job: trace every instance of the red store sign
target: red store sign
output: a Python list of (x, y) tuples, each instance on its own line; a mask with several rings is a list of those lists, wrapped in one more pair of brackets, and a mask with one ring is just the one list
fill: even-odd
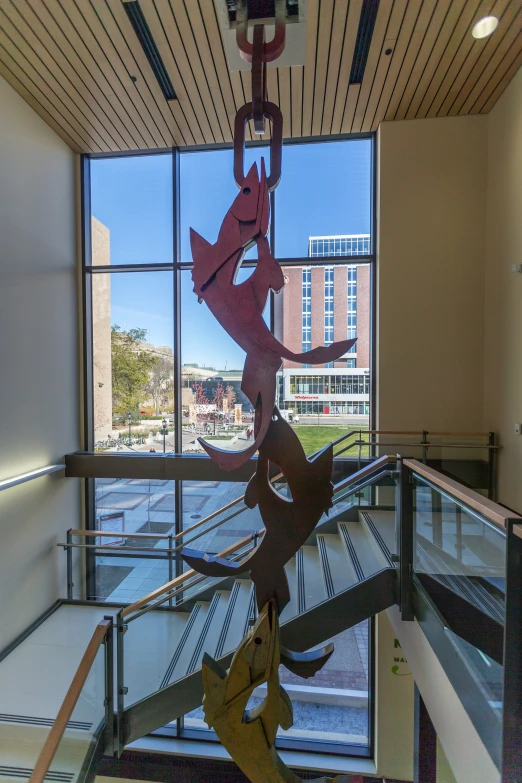
[(318, 395), (295, 395), (295, 399), (298, 400), (317, 400), (319, 399)]

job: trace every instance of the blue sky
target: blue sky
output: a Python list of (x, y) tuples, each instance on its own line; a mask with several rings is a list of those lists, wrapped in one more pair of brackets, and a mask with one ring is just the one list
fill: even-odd
[[(307, 256), (309, 236), (351, 233), (370, 233), (370, 142), (365, 140), (286, 146), (283, 151), (283, 175), (276, 193), (276, 258)], [(170, 155), (147, 155), (143, 156), (93, 160), (91, 170), (91, 196), (92, 214), (110, 229), (111, 264), (172, 263), (172, 168)], [(232, 150), (181, 154), (181, 258), (191, 261), (189, 228), (193, 227), (210, 242), (215, 242), (222, 220), (238, 192), (232, 174)], [(112, 322), (124, 328), (140, 327), (147, 330), (149, 343), (173, 346), (172, 275), (168, 272), (111, 275), (111, 294)], [(214, 366), (218, 369), (235, 369), (242, 366), (244, 354), (217, 324), (204, 304), (198, 304), (188, 271), (182, 274), (182, 361)], [(249, 148), (246, 152), (245, 169), (269, 151)]]

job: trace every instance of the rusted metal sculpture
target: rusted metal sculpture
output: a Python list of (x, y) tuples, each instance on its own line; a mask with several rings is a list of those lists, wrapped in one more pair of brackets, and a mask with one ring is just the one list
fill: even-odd
[[(288, 694), (280, 685), (279, 674), (280, 651), (278, 614), (275, 602), (269, 601), (262, 609), (255, 625), (243, 639), (235, 654), (228, 673), (208, 655), (204, 656), (202, 669), (205, 694), (203, 704), (204, 714), (209, 728), (214, 728), (222, 743), (237, 764), (253, 783), (297, 783), (301, 780), (282, 762), (275, 748), (275, 741), (278, 728), (289, 729), (293, 722), (293, 710)], [(267, 697), (255, 708), (247, 710), (247, 704), (255, 689), (267, 683)], [(343, 778), (333, 779), (322, 777), (314, 783), (342, 783)]]
[[(270, 331), (263, 318), (263, 314), (270, 290), (280, 291), (284, 284), (281, 267), (273, 257), (266, 236), (269, 226), (268, 188), (263, 159), (260, 178), (255, 163), (242, 183), (241, 191), (226, 214), (215, 245), (210, 244), (191, 228), (191, 244), (194, 263), (192, 274), (195, 294), (205, 302), (220, 324), (247, 354), (241, 387), (255, 409), (254, 441), (247, 449), (240, 451), (229, 451), (216, 448), (200, 438), (200, 442), (210, 456), (223, 468), (229, 470), (239, 467), (258, 450), (267, 432), (275, 402), (276, 376), (283, 358), (309, 364), (324, 364), (332, 361), (348, 351), (356, 340), (351, 339), (316, 348), (304, 353), (294, 353), (283, 346)], [(258, 250), (258, 261), (254, 273), (243, 283), (236, 285), (235, 280), (246, 250), (255, 243)]]
[[(249, 571), (255, 587), (259, 617), (253, 630), (244, 637), (226, 674), (208, 654), (203, 660), (204, 706), (207, 721), (252, 783), (292, 783), (299, 780), (281, 761), (274, 746), (278, 725), (288, 728), (292, 725), (292, 707), (284, 690), (280, 687), (278, 669), (280, 663), (303, 678), (313, 676), (332, 655), (333, 645), (305, 654), (281, 648), (279, 640), (279, 615), (291, 598), (284, 567), (306, 541), (325, 512), (332, 506), (333, 487), (331, 481), (333, 450), (331, 444), (308, 460), (297, 436), (275, 406), (276, 375), (284, 359), (310, 364), (324, 364), (335, 360), (347, 352), (356, 340), (349, 339), (296, 354), (283, 346), (269, 330), (262, 316), (270, 291), (279, 292), (285, 284), (281, 267), (272, 255), (267, 237), (270, 222), (269, 193), (279, 182), (281, 170), (282, 119), (279, 108), (265, 100), (265, 62), (278, 56), (284, 44), (284, 24), (281, 43), (281, 0), (276, 0), (278, 18), (274, 41), (265, 45), (263, 25), (255, 25), (253, 45), (246, 40), (244, 0), (238, 0), (238, 44), (244, 56), (253, 62), (253, 102), (239, 109), (235, 124), (234, 173), (240, 191), (226, 215), (215, 244), (211, 244), (191, 229), (194, 292), (203, 300), (226, 331), (246, 352), (242, 389), (255, 409), (254, 442), (244, 451), (219, 450), (200, 439), (209, 456), (226, 470), (238, 467), (259, 450), (256, 472), (247, 486), (244, 503), (251, 508), (258, 506), (266, 531), (259, 545), (241, 561), (233, 562), (185, 548), (181, 556), (194, 569), (210, 577), (234, 576)], [(271, 169), (268, 178), (262, 158), (259, 173), (256, 164), (243, 176), (244, 129), (247, 119), (253, 119), (256, 132), (263, 133), (265, 116), (272, 119)], [(236, 286), (235, 280), (246, 251), (255, 244), (259, 253), (256, 268), (248, 280)], [(277, 464), (287, 481), (290, 499), (276, 492), (269, 479), (269, 462)], [(266, 681), (269, 694), (253, 712), (245, 709), (253, 689)]]

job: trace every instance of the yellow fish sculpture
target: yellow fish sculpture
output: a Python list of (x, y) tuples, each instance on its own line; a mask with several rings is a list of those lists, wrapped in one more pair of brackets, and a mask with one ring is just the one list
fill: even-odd
[[(213, 729), (236, 763), (252, 783), (299, 783), (301, 779), (286, 766), (276, 751), (275, 742), (278, 726), (288, 730), (293, 724), (292, 706), (288, 695), (279, 683), (280, 646), (279, 637), (279, 622), (275, 601), (269, 601), (263, 607), (254, 626), (246, 635), (237, 649), (227, 673), (211, 656), (205, 654), (202, 668), (204, 691), (203, 709), (208, 726)], [(245, 709), (254, 689), (267, 682), (267, 696), (258, 706), (250, 710)], [(342, 776), (334, 779), (324, 777), (316, 779), (314, 783), (342, 783), (349, 778)]]

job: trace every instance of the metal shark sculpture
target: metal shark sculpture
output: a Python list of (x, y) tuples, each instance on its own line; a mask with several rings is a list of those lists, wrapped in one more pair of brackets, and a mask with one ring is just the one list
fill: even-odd
[[(284, 280), (281, 267), (271, 254), (267, 237), (270, 216), (267, 181), (264, 160), (261, 158), (261, 173), (259, 177), (256, 163), (252, 166), (222, 224), (216, 243), (212, 245), (191, 228), (191, 244), (194, 263), (192, 274), (195, 292), (207, 305), (220, 324), (247, 354), (241, 388), (255, 409), (254, 442), (246, 449), (240, 451), (220, 450), (200, 438), (200, 443), (219, 466), (227, 470), (235, 469), (244, 463), (258, 450), (269, 427), (275, 402), (276, 376), (283, 359), (309, 364), (323, 364), (336, 360), (350, 349), (356, 340), (352, 339), (340, 341), (327, 346), (321, 346), (304, 353), (294, 353), (283, 346), (270, 331), (262, 316), (271, 290), (278, 292), (283, 288)], [(240, 284), (235, 283), (237, 273), (246, 252), (253, 244), (257, 244), (258, 260), (255, 270), (248, 280)]]
[[(209, 728), (214, 728), (221, 742), (241, 769), (252, 783), (298, 783), (301, 779), (287, 767), (279, 756), (275, 747), (275, 741), (279, 724), (285, 730), (293, 725), (293, 712), (290, 700), (279, 680), (280, 647), (279, 640), (279, 624), (275, 602), (270, 601), (262, 608), (255, 625), (244, 638), (235, 653), (228, 673), (208, 654), (204, 655), (202, 666), (204, 690), (203, 710)], [(266, 683), (267, 696), (259, 705), (248, 711), (247, 704), (255, 689)], [(334, 779), (323, 777), (313, 783), (341, 783), (348, 778), (340, 777)]]
[[(256, 588), (256, 599), (259, 610), (268, 600), (275, 598), (280, 614), (289, 601), (290, 595), (284, 567), (309, 537), (322, 515), (332, 507), (333, 486), (330, 480), (333, 462), (333, 448), (331, 443), (311, 459), (307, 458), (299, 440), (293, 429), (281, 416), (275, 406), (267, 433), (259, 449), (256, 472), (249, 482), (245, 495), (245, 503), (250, 509), (258, 505), (266, 531), (261, 541), (254, 551), (240, 561), (232, 562), (216, 556), (185, 548), (181, 552), (183, 558), (191, 568), (209, 577), (224, 577), (236, 575), (249, 571)], [(278, 465), (286, 480), (291, 494), (290, 500), (276, 491), (269, 479), (269, 461)]]
[[(258, 505), (266, 531), (259, 545), (242, 560), (235, 562), (184, 547), (181, 554), (187, 565), (205, 576), (226, 578), (249, 571), (256, 590), (256, 600), (259, 611), (270, 600), (274, 600), (279, 615), (290, 600), (289, 587), (284, 567), (306, 541), (322, 516), (332, 507), (333, 486), (330, 480), (333, 462), (333, 448), (331, 443), (311, 459), (307, 458), (296, 434), (275, 406), (267, 433), (260, 447), (256, 472), (248, 484), (244, 502), (250, 509)], [(302, 654), (283, 648), (281, 662), (295, 674), (307, 678), (314, 675), (326, 662), (333, 652), (333, 645), (329, 644), (322, 649)], [(270, 460), (278, 465), (287, 481), (292, 499), (284, 497), (272, 487), (269, 475)]]

